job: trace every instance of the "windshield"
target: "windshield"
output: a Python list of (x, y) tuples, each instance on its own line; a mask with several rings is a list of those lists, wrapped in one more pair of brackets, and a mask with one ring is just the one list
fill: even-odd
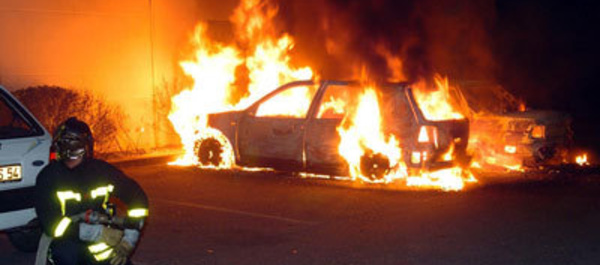
[(467, 102), (471, 110), (476, 113), (501, 113), (518, 111), (520, 106), (524, 103), (513, 95), (500, 85), (489, 81), (462, 81), (459, 85), (460, 90)]

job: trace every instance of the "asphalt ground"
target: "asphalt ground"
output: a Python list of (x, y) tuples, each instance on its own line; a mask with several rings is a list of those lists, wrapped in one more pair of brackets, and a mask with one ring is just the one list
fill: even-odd
[[(592, 171), (546, 172), (535, 174), (501, 176), (487, 175), (477, 183), (460, 192), (444, 192), (431, 190), (387, 189), (370, 185), (358, 185), (345, 181), (301, 178), (292, 174), (273, 172), (245, 172), (202, 170), (197, 168), (168, 166), (161, 160), (121, 164), (124, 171), (140, 183), (150, 197), (150, 216), (140, 244), (133, 259), (136, 264), (430, 264), (600, 264), (600, 177)], [(33, 254), (20, 253), (13, 249), (2, 234), (0, 238), (0, 264), (33, 264)]]

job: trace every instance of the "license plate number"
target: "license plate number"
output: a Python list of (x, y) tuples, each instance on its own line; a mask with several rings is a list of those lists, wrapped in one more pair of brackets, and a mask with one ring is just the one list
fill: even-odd
[(10, 165), (6, 166), (0, 166), (0, 182), (5, 182), (18, 181), (22, 179), (22, 172), (21, 165)]

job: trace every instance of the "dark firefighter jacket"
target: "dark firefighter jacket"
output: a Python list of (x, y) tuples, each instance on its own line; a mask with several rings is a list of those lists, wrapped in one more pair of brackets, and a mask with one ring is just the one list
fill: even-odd
[[(69, 239), (78, 240), (78, 223), (72, 223), (70, 217), (84, 212), (90, 209), (94, 211), (103, 212), (105, 203), (116, 198), (127, 206), (127, 215), (131, 218), (145, 218), (148, 213), (148, 203), (147, 196), (138, 184), (115, 167), (104, 161), (95, 159), (87, 159), (71, 170), (61, 162), (53, 161), (39, 173), (36, 184), (35, 210), (40, 221), (44, 232), (48, 235), (55, 238), (63, 237)], [(116, 213), (123, 216), (123, 213)]]

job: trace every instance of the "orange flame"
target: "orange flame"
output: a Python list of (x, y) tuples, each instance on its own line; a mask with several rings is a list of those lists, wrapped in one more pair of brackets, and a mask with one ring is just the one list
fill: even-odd
[(447, 78), (437, 74), (434, 78), (436, 87), (433, 91), (427, 87), (426, 83), (422, 81), (418, 83), (414, 86), (415, 90), (414, 89), (415, 98), (422, 110), (425, 117), (429, 120), (435, 121), (444, 120), (448, 120), (465, 119), (464, 115), (453, 106), (454, 99), (451, 96), (451, 87)]
[(207, 114), (228, 110), (234, 107), (229, 101), (229, 91), (235, 81), (235, 69), (242, 61), (239, 51), (234, 47), (212, 42), (205, 36), (206, 28), (205, 24), (199, 24), (194, 35), (194, 42), (198, 47), (193, 60), (181, 62), (182, 70), (194, 79), (193, 87), (180, 93), (172, 98), (172, 107), (169, 117), (175, 129), (181, 137), (185, 153), (183, 157), (178, 160), (176, 164), (191, 164), (194, 160), (194, 141), (202, 136), (197, 136), (198, 130), (202, 131), (207, 128)]
[(578, 165), (581, 166), (587, 166), (591, 164), (589, 163), (587, 153), (584, 153), (584, 154), (577, 156), (575, 160)]
[[(309, 67), (297, 68), (291, 67), (289, 52), (294, 48), (294, 41), (289, 35), (285, 34), (277, 38), (271, 21), (277, 12), (277, 8), (269, 5), (264, 1), (254, 0), (243, 0), (230, 18), (236, 29), (236, 36), (246, 43), (245, 51), (251, 51), (248, 56), (243, 56), (242, 49), (235, 45), (227, 45), (211, 40), (206, 34), (206, 26), (202, 22), (197, 26), (193, 39), (196, 49), (194, 58), (180, 63), (185, 74), (193, 78), (193, 87), (180, 93), (172, 98), (172, 107), (169, 117), (175, 129), (180, 136), (184, 147), (185, 155), (179, 158), (174, 164), (187, 165), (195, 164), (194, 147), (196, 141), (218, 133), (207, 127), (207, 114), (218, 112), (243, 109), (258, 99), (285, 83), (299, 79), (310, 79), (314, 76), (312, 71)], [(236, 86), (236, 70), (240, 67), (246, 67), (248, 71), (248, 92), (240, 100), (235, 100)], [(232, 166), (224, 162), (218, 168), (228, 168)], [(267, 115), (269, 110), (264, 109), (262, 114)], [(298, 95), (290, 95), (297, 100)], [(225, 139), (223, 135), (216, 139)], [(222, 161), (230, 161), (229, 158)]]
[(424, 172), (419, 175), (415, 176), (409, 176), (407, 179), (407, 186), (425, 187), (434, 188), (438, 188), (447, 191), (457, 191), (462, 189), (465, 187), (465, 183), (470, 183), (477, 182), (476, 178), (467, 170), (463, 169), (459, 167), (453, 167), (451, 168), (443, 169), (431, 172)]
[[(392, 135), (385, 135), (381, 129), (382, 118), (376, 90), (373, 86), (366, 86), (356, 108), (346, 115), (341, 124), (337, 129), (341, 139), (338, 150), (340, 155), (349, 163), (350, 175), (353, 180), (359, 179), (367, 183), (390, 183), (400, 180), (404, 180), (407, 186), (447, 190), (460, 190), (464, 188), (466, 182), (476, 182), (474, 176), (468, 171), (457, 166), (432, 172), (416, 170), (409, 170), (403, 160), (399, 141)], [(361, 170), (362, 160), (370, 154), (376, 154), (382, 156), (389, 164), (383, 163), (387, 168), (379, 178), (373, 178), (369, 176), (365, 176), (365, 172)], [(453, 145), (448, 152), (442, 155), (443, 160), (452, 160)], [(426, 159), (427, 153), (416, 153), (420, 159)], [(341, 104), (333, 104), (337, 107)]]
[[(234, 26), (237, 45), (228, 45), (211, 40), (206, 33), (206, 25), (200, 23), (197, 27), (193, 38), (196, 49), (193, 59), (181, 62), (181, 66), (185, 74), (193, 78), (193, 86), (172, 98), (172, 108), (169, 118), (180, 136), (186, 153), (174, 164), (183, 165), (198, 164), (194, 155), (197, 141), (208, 138), (215, 138), (225, 149), (217, 168), (230, 168), (234, 166), (234, 156), (226, 137), (219, 131), (207, 126), (207, 118), (208, 114), (245, 108), (283, 84), (295, 80), (313, 78), (313, 71), (310, 67), (296, 68), (291, 66), (290, 52), (294, 46), (293, 38), (286, 34), (278, 34), (272, 21), (277, 13), (277, 8), (262, 0), (242, 0), (230, 19)], [(341, 137), (341, 141), (337, 151), (349, 163), (351, 179), (367, 182), (389, 183), (403, 178), (407, 186), (438, 188), (445, 190), (459, 190), (463, 188), (466, 181), (476, 181), (469, 173), (458, 167), (428, 173), (409, 171), (403, 159), (399, 141), (392, 135), (385, 135), (382, 130), (382, 117), (375, 86), (367, 85), (358, 103), (350, 113), (344, 112), (351, 104), (326, 98), (321, 112), (330, 112), (343, 118), (343, 122), (337, 129)], [(428, 91), (424, 83), (416, 84), (415, 95), (428, 120), (435, 120), (461, 119), (465, 117), (453, 108), (449, 94), (451, 89), (447, 78), (435, 77), (436, 91)], [(361, 159), (369, 154), (380, 155), (389, 163), (386, 167), (384, 176), (375, 179), (364, 175), (361, 169)], [(281, 95), (290, 98), (281, 102), (297, 102), (299, 106), (308, 106), (312, 99), (308, 93), (291, 93)], [(280, 106), (264, 104), (257, 111), (257, 116), (270, 116), (276, 110), (280, 116)], [(239, 70), (246, 68), (247, 90), (240, 93), (238, 80)], [(398, 69), (402, 64), (401, 60), (389, 57), (388, 64), (394, 68), (394, 78), (403, 78)], [(452, 149), (442, 157), (447, 160), (452, 160)], [(291, 110), (287, 115), (296, 117), (300, 112)], [(419, 153), (419, 159), (426, 159), (427, 153)], [(390, 54), (384, 49), (379, 49), (379, 54)]]
[[(381, 117), (377, 95), (373, 87), (367, 87), (361, 97), (358, 105), (353, 114), (346, 116), (341, 124), (337, 129), (341, 137), (341, 141), (338, 150), (348, 163), (350, 167), (350, 174), (353, 179), (359, 178), (364, 181), (369, 182), (381, 182), (388, 183), (398, 178), (404, 177), (403, 173), (407, 171), (399, 169), (405, 169), (405, 165), (401, 163), (401, 151), (398, 140), (393, 136), (384, 136), (381, 130)], [(392, 170), (380, 179), (374, 180), (364, 175), (360, 170), (361, 160), (367, 150), (371, 150), (374, 153), (382, 154), (388, 159), (391, 164), (389, 165)], [(349, 124), (349, 127), (343, 125)]]

